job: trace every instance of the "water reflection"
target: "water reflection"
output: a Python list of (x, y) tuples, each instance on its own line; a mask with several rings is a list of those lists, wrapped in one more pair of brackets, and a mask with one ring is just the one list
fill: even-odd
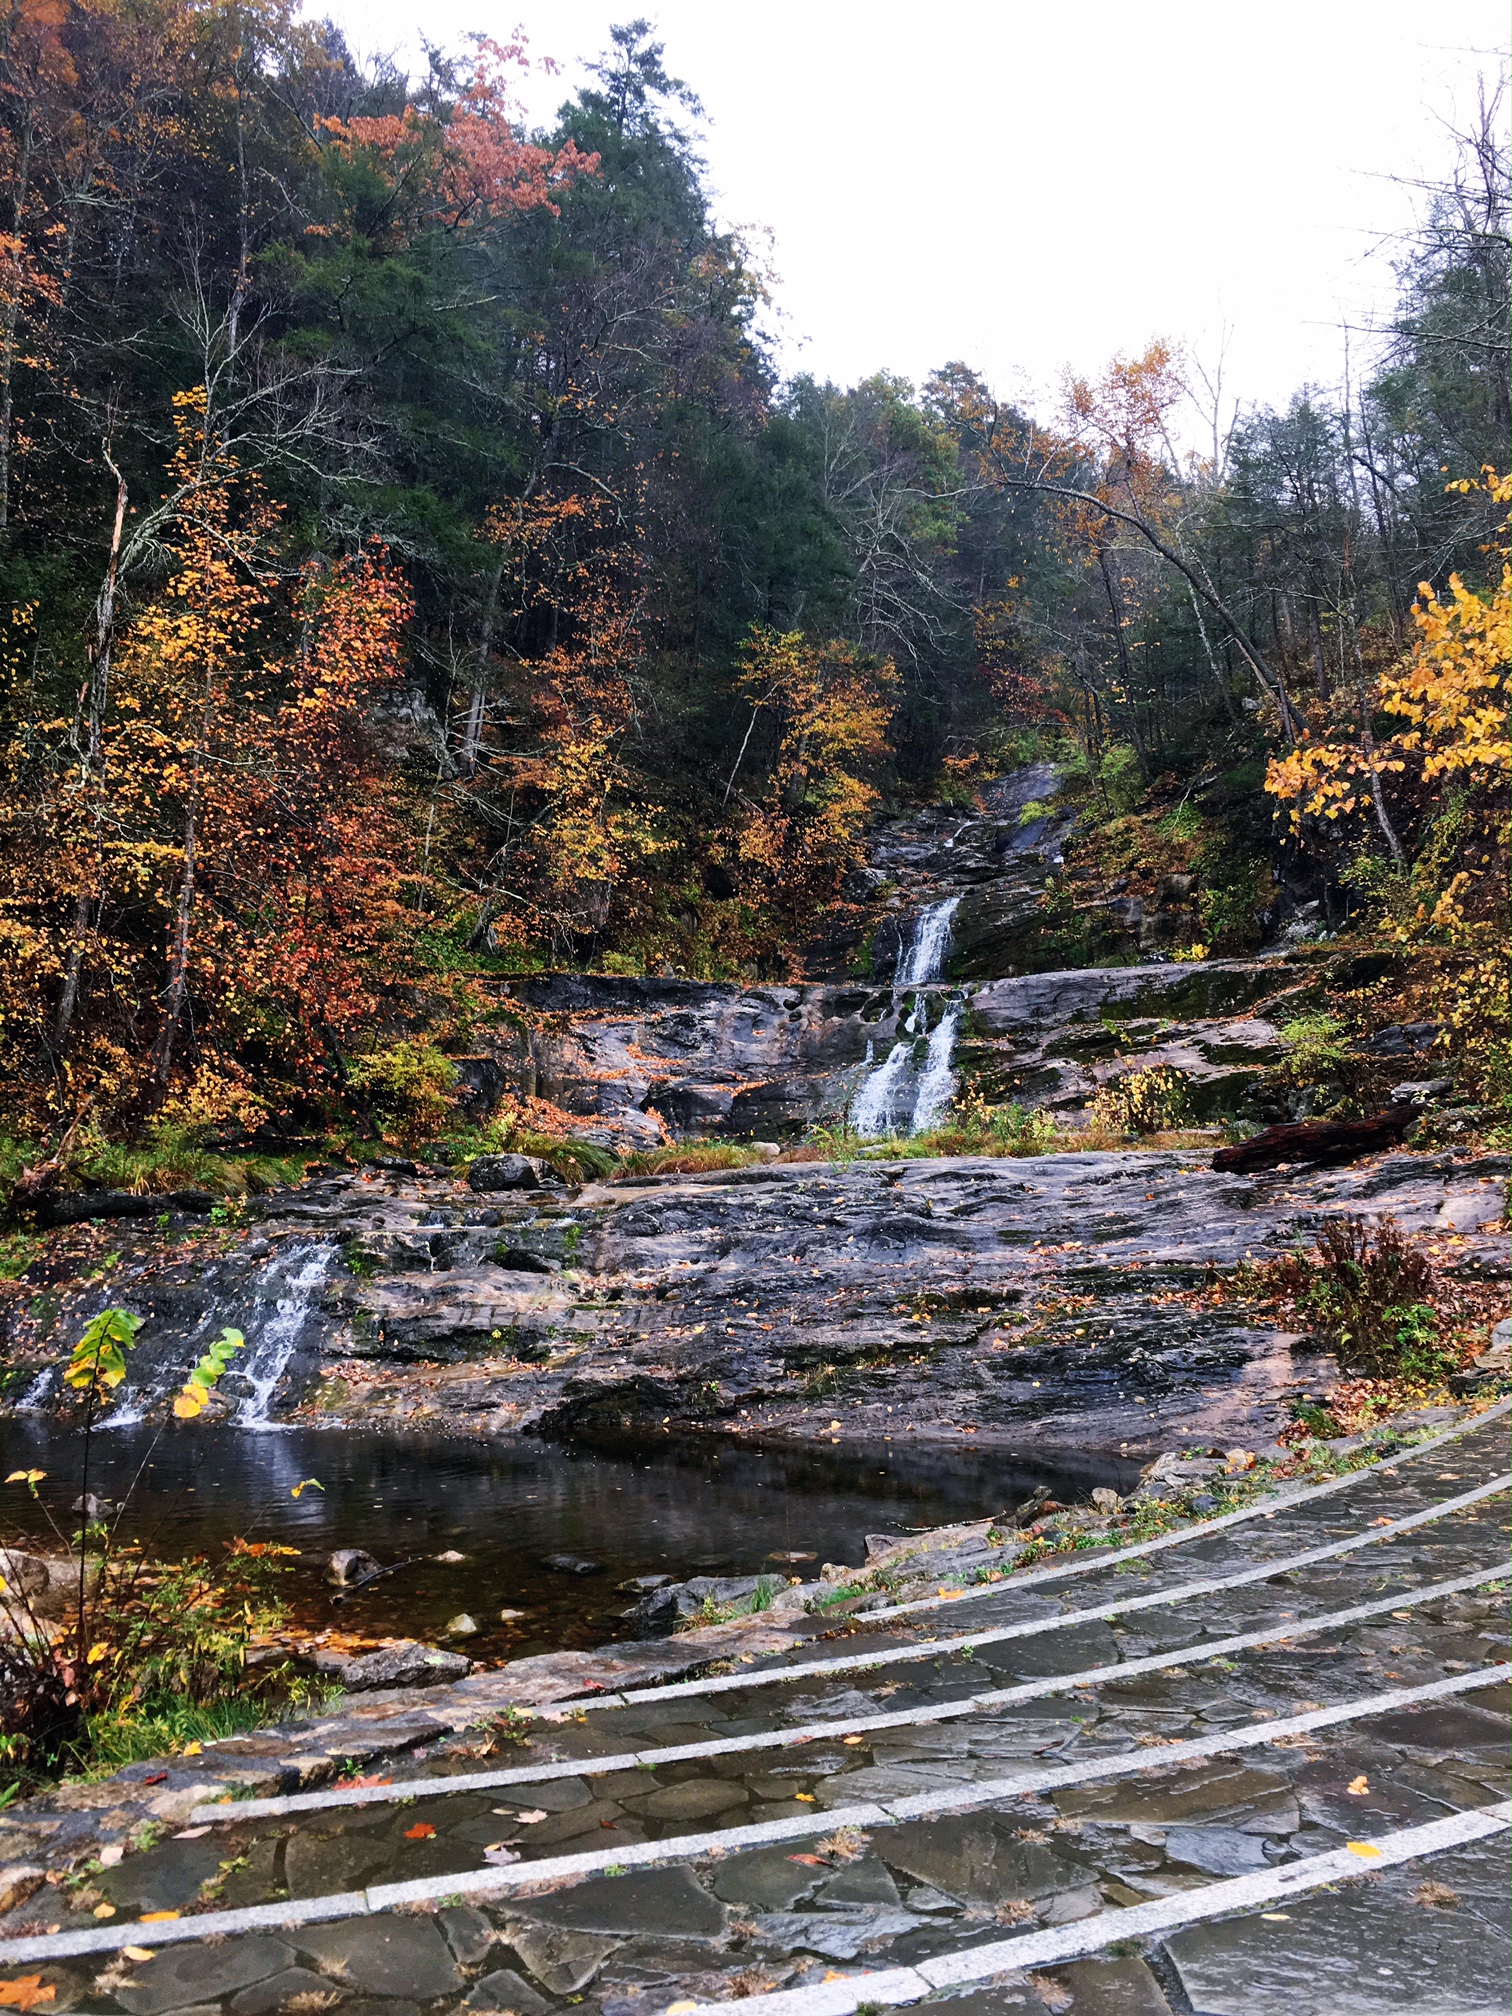
[[(894, 1446), (816, 1450), (663, 1443), (652, 1451), (585, 1452), (531, 1442), (496, 1444), (299, 1429), (257, 1434), (226, 1425), (156, 1432), (144, 1424), (96, 1440), (90, 1488), (104, 1499), (130, 1499), (121, 1530), (168, 1554), (206, 1549), (239, 1534), (298, 1547), (303, 1557), (289, 1584), (300, 1620), (363, 1631), (432, 1635), (462, 1609), (489, 1628), (467, 1648), (482, 1657), (602, 1643), (623, 1631), (618, 1613), (632, 1601), (614, 1587), (629, 1575), (778, 1572), (769, 1557), (801, 1551), (818, 1563), (863, 1561), (866, 1535), (989, 1515), (1046, 1483), (1058, 1497), (1083, 1497), (1098, 1483), (1128, 1488), (1137, 1471), (1102, 1458), (1034, 1466), (990, 1451), (898, 1452)], [(78, 1439), (53, 1421), (13, 1418), (0, 1424), (4, 1469), (41, 1467), (55, 1480), (54, 1506), (70, 1504), (78, 1491)], [(334, 1610), (319, 1575), (327, 1554), (343, 1546), (361, 1546), (383, 1561), (414, 1561)], [(3, 1501), (7, 1537), (40, 1540), (47, 1530), (38, 1510), (15, 1485)], [(600, 1564), (594, 1575), (562, 1575), (541, 1565), (549, 1554), (575, 1554)], [(464, 1563), (445, 1567), (427, 1558), (450, 1549), (466, 1555)], [(518, 1624), (496, 1622), (505, 1606), (527, 1613)], [(325, 1488), (290, 1492), (309, 1477)]]

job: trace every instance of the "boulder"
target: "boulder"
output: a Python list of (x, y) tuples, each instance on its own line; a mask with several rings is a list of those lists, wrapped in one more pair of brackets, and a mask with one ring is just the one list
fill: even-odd
[(535, 1160), (518, 1154), (500, 1154), (477, 1157), (470, 1166), (467, 1178), (469, 1186), (476, 1193), (535, 1189), (540, 1185), (539, 1166)]
[(1404, 1082), (1391, 1088), (1389, 1097), (1394, 1105), (1426, 1106), (1450, 1095), (1454, 1090), (1454, 1080), (1446, 1076), (1435, 1078)]
[(361, 1656), (321, 1650), (314, 1653), (312, 1663), (317, 1671), (330, 1678), (348, 1692), (453, 1682), (468, 1675), (472, 1664), (465, 1656), (412, 1640), (399, 1640)]
[(47, 1589), (51, 1580), (47, 1560), (13, 1548), (0, 1549), (0, 1573), (9, 1589), (29, 1598)]
[(516, 1245), (507, 1244), (500, 1247), (496, 1254), (496, 1264), (508, 1271), (547, 1275), (553, 1275), (559, 1270), (554, 1263), (541, 1255)]
[(325, 1579), (328, 1584), (341, 1588), (350, 1588), (380, 1572), (382, 1565), (371, 1554), (357, 1548), (335, 1550), (329, 1558), (325, 1571)]
[(636, 1637), (669, 1636), (679, 1625), (699, 1615), (707, 1602), (720, 1607), (752, 1598), (764, 1584), (774, 1590), (781, 1586), (779, 1578), (758, 1576), (720, 1578), (701, 1575), (679, 1584), (667, 1584), (651, 1591), (622, 1615)]

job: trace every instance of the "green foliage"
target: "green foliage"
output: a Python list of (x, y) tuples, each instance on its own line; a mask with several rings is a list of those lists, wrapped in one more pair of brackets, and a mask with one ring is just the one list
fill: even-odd
[(1327, 1012), (1314, 1012), (1291, 1020), (1282, 1025), (1280, 1033), (1287, 1047), (1286, 1071), (1292, 1082), (1300, 1085), (1311, 1083), (1337, 1069), (1346, 1060), (1345, 1026), (1337, 1017)]
[(855, 1160), (865, 1146), (870, 1146), (868, 1138), (856, 1133), (847, 1118), (832, 1124), (815, 1126), (805, 1135), (805, 1143), (824, 1159), (843, 1166)]
[(401, 1144), (408, 1145), (435, 1134), (452, 1112), (452, 1096), (457, 1080), (456, 1066), (432, 1042), (405, 1038), (352, 1060), (347, 1070), (350, 1085), (368, 1101), (383, 1127)]
[(1171, 1066), (1164, 1065), (1129, 1073), (1103, 1084), (1095, 1095), (1090, 1109), (1093, 1123), (1115, 1132), (1138, 1135), (1149, 1135), (1181, 1127), (1191, 1109), (1190, 1080), (1187, 1074)]
[(179, 1419), (193, 1419), (203, 1412), (212, 1389), (229, 1366), (232, 1356), (244, 1346), (244, 1335), (240, 1330), (224, 1325), (220, 1336), (209, 1347), (183, 1385), (173, 1404), (173, 1413)]
[(0, 1280), (18, 1280), (45, 1248), (46, 1241), (39, 1236), (22, 1232), (0, 1233)]
[(1106, 802), (1116, 814), (1126, 814), (1133, 811), (1144, 793), (1137, 750), (1130, 744), (1114, 744), (1105, 751), (1097, 767), (1097, 783)]
[(1203, 831), (1203, 818), (1197, 807), (1188, 799), (1183, 801), (1160, 821), (1160, 829), (1168, 838), (1181, 842), (1196, 840)]
[(127, 1368), (124, 1354), (132, 1345), (145, 1319), (124, 1308), (107, 1308), (91, 1319), (77, 1344), (63, 1373), (64, 1383), (82, 1397), (100, 1405), (108, 1404), (116, 1388), (125, 1381)]

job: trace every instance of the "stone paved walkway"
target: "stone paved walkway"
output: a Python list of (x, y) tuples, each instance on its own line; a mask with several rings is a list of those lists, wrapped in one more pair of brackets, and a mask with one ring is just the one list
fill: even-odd
[(178, 1835), (69, 1886), (51, 1885), (0, 1921), (0, 1978), (39, 1976), (50, 2010), (240, 2016), (333, 2009), (345, 2016), (446, 2016), (459, 2009), (639, 2016), (743, 1997), (767, 2016), (842, 2016), (867, 2004), (953, 1996), (956, 2016), (1238, 2016), (1412, 2010), (1435, 2016), (1506, 2008), (1506, 1421), (1313, 1498), (1064, 1581), (1018, 1579), (744, 1671), (563, 1707), (470, 1787), (447, 1782), (481, 1767), (459, 1747), (412, 1762), (403, 1787), (206, 1810)]

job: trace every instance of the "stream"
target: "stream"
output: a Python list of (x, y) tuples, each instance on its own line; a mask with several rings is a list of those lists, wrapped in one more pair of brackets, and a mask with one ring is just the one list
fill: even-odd
[[(104, 1500), (129, 1500), (121, 1531), (167, 1557), (213, 1547), (239, 1534), (300, 1549), (286, 1588), (294, 1617), (304, 1627), (437, 1638), (450, 1618), (465, 1609), (485, 1628), (465, 1649), (483, 1659), (602, 1644), (626, 1633), (620, 1614), (636, 1600), (615, 1585), (636, 1574), (814, 1574), (824, 1561), (860, 1564), (868, 1535), (986, 1516), (1022, 1499), (1041, 1483), (1070, 1500), (1109, 1480), (1108, 1460), (1037, 1465), (991, 1452), (921, 1451), (662, 1445), (651, 1464), (630, 1453), (582, 1452), (528, 1440), (482, 1445), (467, 1440), (295, 1428), (259, 1432), (227, 1424), (159, 1435), (147, 1424), (129, 1423), (95, 1437), (90, 1489)], [(0, 1423), (4, 1470), (36, 1467), (63, 1481), (52, 1502), (67, 1506), (77, 1494), (78, 1435), (51, 1419), (33, 1415)], [(330, 1552), (359, 1545), (383, 1562), (415, 1562), (336, 1605), (321, 1576)], [(48, 1534), (39, 1509), (14, 1485), (6, 1500), (5, 1537), (37, 1546)], [(553, 1554), (573, 1554), (599, 1564), (594, 1574), (562, 1573), (542, 1565)], [(452, 1549), (467, 1556), (461, 1564), (441, 1565), (427, 1557)], [(506, 1606), (526, 1613), (508, 1626), (497, 1621)], [(324, 1487), (289, 1494), (309, 1477)]]

